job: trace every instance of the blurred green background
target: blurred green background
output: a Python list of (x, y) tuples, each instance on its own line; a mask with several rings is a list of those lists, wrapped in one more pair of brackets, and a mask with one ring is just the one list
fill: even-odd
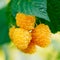
[[(26, 7), (26, 10), (25, 10), (25, 8), (20, 8), (21, 6), (19, 5), (20, 2), (19, 1), (21, 1), (21, 0), (17, 0), (15, 1), (15, 0), (0, 0), (0, 60), (60, 60), (60, 32), (57, 32), (57, 31), (60, 31), (60, 20), (59, 19), (60, 19), (60, 1), (59, 0), (56, 0), (56, 1), (55, 0), (51, 0), (49, 1), (49, 0), (36, 0), (34, 1), (34, 0), (32, 0), (32, 2), (39, 2), (39, 1), (41, 2), (42, 1), (44, 3), (45, 2), (45, 5), (43, 4), (43, 8), (38, 8), (41, 10), (40, 12), (41, 15), (37, 14), (37, 13), (39, 13), (39, 10), (35, 9), (35, 7), (37, 6), (37, 7), (41, 7), (39, 6), (40, 3), (38, 3), (39, 4), (34, 7), (33, 5), (33, 9), (32, 6), (30, 6), (31, 4), (29, 3), (28, 6), (25, 5), (24, 4), (26, 4), (25, 0), (23, 0), (23, 3), (20, 4), (23, 5), (22, 7), (24, 6), (24, 7)], [(46, 48), (37, 47), (37, 52), (34, 54), (29, 55), (29, 54), (25, 54), (16, 48), (15, 45), (10, 40), (8, 35), (8, 29), (9, 29), (11, 23), (12, 24), (12, 23), (15, 24), (15, 21), (13, 21), (17, 12), (22, 12), (23, 9), (23, 13), (31, 14), (31, 15), (35, 15), (37, 17), (37, 22), (36, 23), (39, 24), (41, 22), (49, 25), (52, 32), (55, 34), (52, 34), (52, 37), (51, 37), (51, 44)], [(30, 8), (32, 8), (32, 11), (29, 10)], [(43, 10), (47, 9), (47, 12)], [(30, 2), (30, 0), (26, 0), (26, 1), (29, 1)], [(33, 10), (34, 8), (36, 11)], [(46, 3), (46, 1), (48, 2)], [(48, 5), (46, 6), (46, 4)], [(27, 7), (29, 8), (27, 9)], [(37, 11), (37, 13), (35, 13)], [(16, 5), (17, 2), (17, 5)], [(48, 16), (47, 13), (48, 13)], [(13, 2), (11, 3), (11, 2)], [(53, 3), (53, 2), (55, 2)], [(17, 6), (19, 6), (17, 7)], [(43, 8), (45, 8), (43, 9)], [(26, 10), (28, 10), (26, 11)], [(27, 2), (28, 3), (28, 2)], [(42, 5), (41, 6), (42, 6)], [(29, 6), (30, 6), (30, 7)], [(46, 8), (47, 7), (47, 8)], [(43, 12), (42, 11), (43, 11)], [(11, 21), (12, 20), (12, 21)], [(14, 22), (14, 23), (13, 23)]]

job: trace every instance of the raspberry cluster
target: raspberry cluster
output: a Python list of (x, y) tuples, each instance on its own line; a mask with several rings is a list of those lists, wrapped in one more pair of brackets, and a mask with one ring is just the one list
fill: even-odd
[(20, 28), (18, 28), (14, 26), (12, 26), (9, 30), (9, 34), (10, 38), (19, 50), (24, 51), (22, 52), (31, 54), (36, 52), (36, 45), (40, 46), (41, 47), (46, 47), (50, 44), (51, 32), (48, 26), (49, 25), (41, 24), (37, 25), (34, 29), (36, 19), (35, 16), (26, 15), (22, 13), (17, 13), (16, 16), (16, 25)]

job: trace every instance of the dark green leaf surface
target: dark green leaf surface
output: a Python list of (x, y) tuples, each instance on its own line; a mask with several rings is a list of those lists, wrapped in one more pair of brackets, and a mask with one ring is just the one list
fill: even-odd
[(47, 7), (47, 0), (11, 0), (11, 7), (13, 16), (17, 16), (16, 15), (17, 12), (21, 12), (27, 14), (33, 15), (46, 20), (49, 21), (49, 18), (47, 12), (46, 13)]
[(46, 0), (48, 1), (47, 4), (48, 14), (50, 18), (51, 22), (50, 24), (52, 25), (50, 26), (53, 33), (54, 32), (60, 31), (60, 0)]
[(0, 10), (0, 45), (6, 43), (10, 41), (9, 39), (8, 32), (8, 28), (7, 17), (6, 12), (6, 8), (4, 8)]

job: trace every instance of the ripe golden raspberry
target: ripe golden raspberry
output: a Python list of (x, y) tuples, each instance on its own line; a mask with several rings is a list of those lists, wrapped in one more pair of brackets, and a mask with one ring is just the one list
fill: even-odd
[(24, 29), (20, 28), (15, 28), (13, 35), (13, 40), (12, 40), (17, 47), (18, 48), (21, 50), (26, 49), (30, 42), (32, 38), (31, 35), (31, 33)]
[(12, 26), (9, 30), (9, 36), (12, 41), (13, 38), (13, 33), (15, 29), (15, 26)]
[(41, 47), (45, 47), (49, 45), (50, 44), (51, 32), (48, 26), (44, 24), (41, 24), (37, 26), (32, 32), (32, 39), (34, 42), (35, 43)]
[(27, 30), (31, 30), (34, 29), (35, 21), (35, 16), (26, 15), (22, 13), (17, 13), (16, 16), (16, 22), (17, 26), (18, 26)]
[(23, 50), (23, 52), (28, 54), (32, 54), (36, 52), (36, 48), (35, 44), (31, 41), (27, 48)]

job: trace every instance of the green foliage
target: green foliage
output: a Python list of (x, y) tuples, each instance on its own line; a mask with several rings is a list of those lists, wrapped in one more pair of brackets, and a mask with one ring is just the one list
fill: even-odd
[(6, 7), (0, 10), (0, 45), (5, 43), (8, 42), (9, 42), (8, 31), (8, 27), (7, 18), (6, 11)]
[(47, 0), (47, 8), (48, 14), (50, 18), (51, 24), (53, 26), (50, 26), (52, 30), (52, 32), (55, 32), (60, 31), (60, 0)]
[(56, 58), (56, 60), (60, 60), (60, 52), (58, 52), (58, 54)]
[(17, 12), (21, 12), (27, 14), (33, 15), (44, 19), (49, 21), (49, 18), (46, 11), (47, 9), (47, 1), (45, 0), (12, 0), (11, 3), (11, 7), (13, 16), (15, 16)]

